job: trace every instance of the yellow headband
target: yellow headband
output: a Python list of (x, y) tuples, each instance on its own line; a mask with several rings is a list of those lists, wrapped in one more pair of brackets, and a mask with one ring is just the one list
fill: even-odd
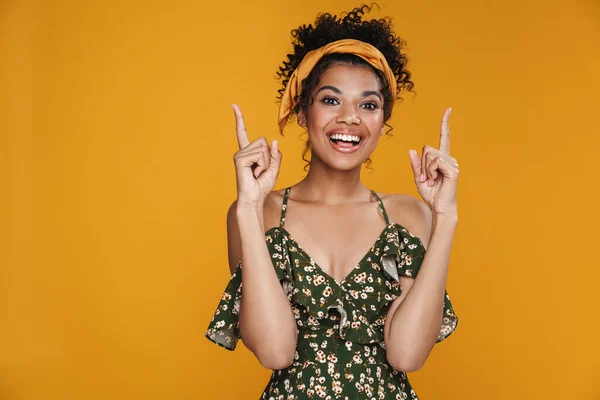
[(320, 48), (308, 52), (290, 77), (282, 97), (278, 117), (280, 131), (282, 132), (287, 122), (289, 116), (296, 104), (295, 98), (300, 94), (302, 81), (307, 77), (318, 62), (323, 56), (334, 53), (349, 53), (360, 57), (366, 61), (376, 69), (382, 71), (390, 86), (389, 88), (393, 98), (395, 99), (397, 87), (396, 79), (385, 58), (381, 52), (375, 47), (367, 43), (353, 39), (342, 39), (328, 44)]

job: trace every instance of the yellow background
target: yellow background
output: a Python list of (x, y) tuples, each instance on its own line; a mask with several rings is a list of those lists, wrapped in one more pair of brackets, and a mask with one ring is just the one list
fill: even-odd
[[(290, 30), (313, 19), (319, 11), (343, 12), (359, 4), (347, 1), (299, 0), (249, 2), (55, 1), (5, 1), (0, 2), (0, 123), (2, 239), (0, 245), (0, 398), (4, 400), (101, 399), (257, 399), (270, 375), (242, 345), (230, 353), (202, 337), (227, 281), (225, 213), (236, 195), (232, 154), (237, 151), (231, 102), (240, 104), (252, 139), (262, 135), (276, 139), (276, 71), (290, 49)], [(452, 154), (462, 166), (459, 187), (459, 224), (451, 257), (448, 289), (461, 322), (452, 338), (437, 345), (423, 369), (409, 375), (421, 399), (600, 399), (598, 215), (598, 167), (600, 140), (600, 7), (598, 1), (406, 1), (383, 1), (373, 16), (392, 15), (397, 33), (406, 39), (417, 96), (407, 94), (393, 116), (394, 136), (382, 141), (373, 157), (374, 171), (363, 174), (366, 185), (380, 191), (415, 193), (407, 150), (438, 145), (439, 121), (445, 107), (451, 106)], [(285, 158), (277, 188), (293, 184), (303, 177), (299, 131), (291, 128), (280, 143)]]

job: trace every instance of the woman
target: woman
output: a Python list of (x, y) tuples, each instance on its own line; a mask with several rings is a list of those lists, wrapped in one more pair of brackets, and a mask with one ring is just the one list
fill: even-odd
[(400, 41), (386, 19), (365, 21), (361, 18), (370, 7), (362, 6), (340, 18), (324, 13), (314, 23), (294, 30), (294, 51), (278, 72), (283, 81), (279, 122), (282, 131), (291, 115), (309, 133), (305, 154), (311, 154), (307, 177), (292, 187), (273, 192), (282, 157), (275, 140), (270, 145), (264, 137), (249, 143), (240, 108), (234, 105), (239, 150), (235, 155), (238, 197), (228, 212), (229, 259), (232, 276), (205, 336), (214, 342), (233, 351), (240, 336), (262, 365), (274, 370), (261, 399), (294, 399), (317, 398), (342, 399), (418, 399), (405, 374), (421, 368), (434, 345), (452, 333), (458, 323), (445, 289), (450, 251), (457, 223), (456, 190), (459, 166), (449, 153), (448, 119), (451, 109), (446, 110), (442, 118), (439, 150), (425, 145), (421, 157), (412, 149), (409, 156), (421, 201), (409, 195), (379, 194), (363, 186), (360, 180), (361, 165), (368, 160), (384, 130), (400, 89), (413, 89)]

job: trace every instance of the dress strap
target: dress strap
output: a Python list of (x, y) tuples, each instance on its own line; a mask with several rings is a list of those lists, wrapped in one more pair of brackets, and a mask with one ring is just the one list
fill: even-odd
[(379, 205), (380, 208), (386, 223), (387, 224), (389, 225), (390, 223), (389, 219), (382, 200), (381, 199), (376, 193), (375, 191), (371, 190), (371, 192), (373, 196)]
[(284, 226), (286, 214), (287, 205), (289, 194), (291, 190), (291, 187), (289, 187), (285, 189), (282, 206), (281, 210), (280, 223), (280, 227), (283, 228)]

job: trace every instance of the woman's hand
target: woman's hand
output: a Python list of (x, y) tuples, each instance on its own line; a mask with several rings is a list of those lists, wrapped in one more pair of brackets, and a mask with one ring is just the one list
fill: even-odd
[(452, 109), (448, 108), (444, 113), (441, 121), (440, 144), (439, 150), (429, 146), (423, 146), (422, 156), (420, 158), (415, 150), (410, 150), (409, 154), (419, 195), (430, 208), (435, 217), (446, 216), (457, 217), (456, 194), (459, 171), (457, 160), (450, 156), (450, 134), (448, 124), (448, 120)]
[(236, 170), (236, 174), (238, 198), (238, 204), (242, 204), (249, 205), (253, 207), (262, 207), (266, 197), (274, 188), (279, 171), (282, 155), (279, 151), (277, 141), (273, 140), (270, 147), (266, 138), (261, 137), (250, 143), (249, 142), (242, 114), (238, 106), (232, 105), (236, 119), (236, 133), (239, 146), (239, 151), (234, 154), (234, 159)]

